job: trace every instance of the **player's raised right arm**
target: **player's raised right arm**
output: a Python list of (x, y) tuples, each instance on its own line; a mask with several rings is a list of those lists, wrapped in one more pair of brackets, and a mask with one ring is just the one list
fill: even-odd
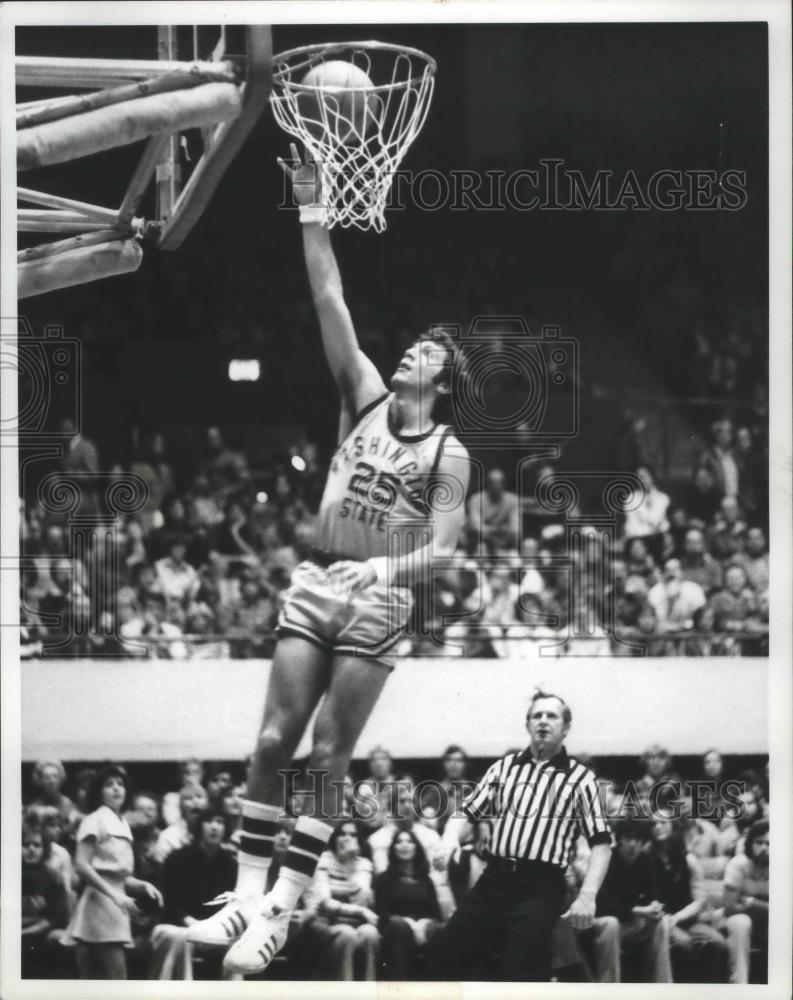
[[(355, 331), (344, 296), (341, 277), (327, 227), (317, 222), (304, 222), (302, 227), (304, 254), (312, 295), (320, 324), (324, 351), (330, 368), (339, 388), (345, 408), (353, 415), (386, 391), (383, 381), (373, 363), (360, 349)], [(301, 205), (317, 205), (319, 201), (319, 171), (314, 164), (302, 164), (298, 157), (296, 147), (291, 144), (294, 170), (279, 159), (280, 164), (293, 183), (296, 201)]]

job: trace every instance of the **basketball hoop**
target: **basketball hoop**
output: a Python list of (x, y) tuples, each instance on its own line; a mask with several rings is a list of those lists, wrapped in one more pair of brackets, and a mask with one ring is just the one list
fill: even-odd
[[(273, 57), (273, 90), (270, 99), (275, 118), (284, 131), (301, 140), (321, 171), (323, 205), (328, 211), (328, 228), (336, 224), (381, 232), (386, 228), (385, 207), (395, 172), (425, 122), (433, 93), (436, 62), (421, 51), (393, 44), (370, 41), (365, 42), (320, 44), (292, 49)], [(322, 66), (336, 66), (349, 63), (351, 84), (335, 85), (322, 81)]]

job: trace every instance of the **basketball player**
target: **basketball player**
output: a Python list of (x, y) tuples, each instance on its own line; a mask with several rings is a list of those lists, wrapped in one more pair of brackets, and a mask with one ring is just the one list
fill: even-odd
[[(410, 584), (427, 573), (431, 557), (452, 555), (462, 528), (469, 473), (468, 455), (441, 418), (450, 407), (450, 390), (462, 374), (462, 359), (451, 337), (439, 330), (421, 337), (406, 351), (387, 388), (372, 361), (361, 352), (344, 297), (339, 272), (320, 205), (318, 170), (300, 161), (292, 144), (293, 168), (278, 160), (293, 185), (303, 227), (304, 255), (326, 357), (342, 397), (338, 443), (319, 510), (317, 551), (295, 570), (278, 623), (278, 638), (243, 811), (237, 889), (221, 911), (189, 929), (191, 942), (230, 946), (223, 964), (232, 973), (253, 974), (266, 968), (286, 941), (291, 912), (311, 879), (333, 828), (330, 824), (356, 742), (393, 667), (393, 651), (411, 610)], [(305, 797), (285, 860), (273, 889), (263, 896), (284, 794), (280, 773), (288, 766), (319, 699), (308, 772), (315, 777), (313, 794)], [(431, 493), (442, 482), (459, 500), (433, 510)]]

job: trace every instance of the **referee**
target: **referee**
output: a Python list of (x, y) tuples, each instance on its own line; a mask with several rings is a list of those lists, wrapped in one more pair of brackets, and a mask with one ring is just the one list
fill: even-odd
[(566, 890), (565, 873), (579, 835), (584, 833), (592, 849), (581, 891), (563, 916), (577, 930), (593, 926), (596, 896), (610, 864), (612, 839), (593, 772), (566, 754), (563, 744), (572, 720), (570, 708), (560, 697), (537, 690), (530, 703), (526, 721), (531, 743), (523, 752), (510, 753), (493, 764), (463, 804), (464, 815), (449, 818), (442, 841), (448, 857), (458, 850), (461, 833), (468, 820), (492, 819), (493, 829), (488, 867), (447, 924), (429, 944), (428, 973), (432, 980), (460, 980), (547, 981), (550, 973), (550, 936), (562, 909)]

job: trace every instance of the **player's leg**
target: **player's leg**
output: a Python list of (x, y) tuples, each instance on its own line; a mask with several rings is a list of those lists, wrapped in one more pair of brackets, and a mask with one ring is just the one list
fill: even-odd
[(288, 636), (279, 640), (274, 654), (261, 725), (257, 736), (249, 778), (248, 794), (243, 809), (237, 880), (233, 898), (216, 914), (191, 926), (187, 939), (196, 944), (230, 945), (241, 935), (255, 915), (266, 888), (267, 873), (271, 862), (278, 818), (284, 813), (282, 773), (290, 764), (300, 739), (328, 681), (330, 666), (330, 653), (300, 637)]
[(376, 661), (345, 655), (334, 657), (328, 689), (315, 723), (309, 773), (313, 778), (312, 794), (306, 797), (276, 883), (266, 899), (260, 915), (227, 954), (225, 964), (228, 969), (246, 974), (262, 971), (281, 948), (286, 938), (291, 913), (313, 877), (317, 862), (329, 839), (332, 828), (329, 821), (336, 818), (336, 806), (357, 740), (388, 678), (388, 667)]

